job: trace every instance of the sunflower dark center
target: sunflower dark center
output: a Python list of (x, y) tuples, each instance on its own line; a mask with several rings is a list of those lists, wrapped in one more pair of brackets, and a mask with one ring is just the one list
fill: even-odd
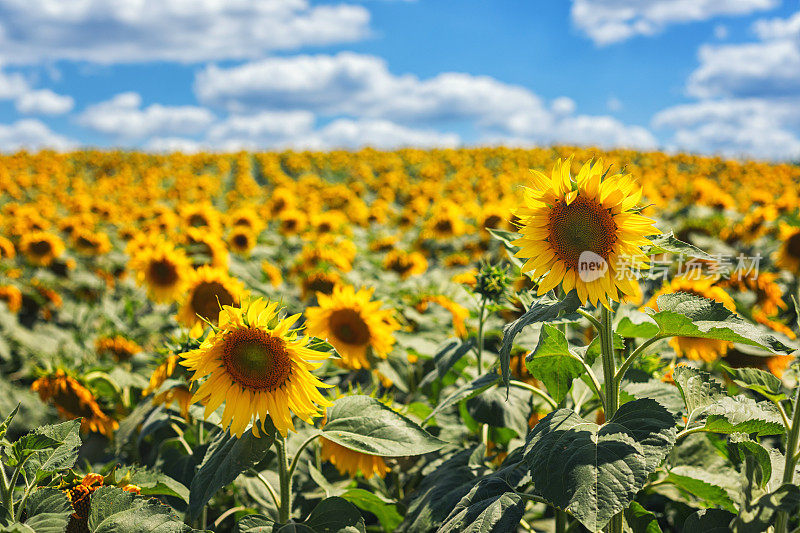
[(199, 227), (208, 226), (208, 221), (203, 215), (199, 214), (193, 214), (189, 219), (189, 225), (193, 227)]
[(229, 306), (235, 303), (233, 295), (220, 283), (216, 281), (201, 282), (194, 290), (191, 299), (191, 305), (196, 314), (213, 323), (217, 323), (218, 317), (220, 310), (220, 306)]
[(74, 417), (93, 418), (94, 413), (90, 406), (85, 403), (68, 384), (66, 390), (60, 389), (53, 397), (54, 404)]
[(800, 232), (797, 232), (790, 236), (787, 242), (787, 250), (788, 254), (794, 258), (800, 258)]
[(331, 294), (335, 285), (335, 281), (332, 279), (325, 276), (315, 276), (311, 278), (307, 284), (308, 291), (319, 292), (326, 294)]
[(37, 256), (45, 256), (51, 253), (53, 249), (50, 242), (46, 240), (39, 240), (32, 243), (29, 248), (32, 253)]
[(235, 329), (224, 338), (223, 363), (227, 372), (233, 380), (246, 389), (272, 391), (283, 385), (289, 377), (292, 369), (291, 360), (283, 340), (278, 337), (274, 337), (262, 330), (254, 328)]
[(444, 233), (448, 233), (452, 231), (453, 226), (451, 220), (447, 219), (442, 219), (437, 221), (435, 225), (435, 229), (440, 232)]
[(617, 226), (610, 212), (594, 201), (590, 200), (578, 195), (572, 203), (568, 205), (564, 200), (559, 200), (550, 212), (548, 228), (550, 244), (558, 257), (569, 267), (577, 270), (581, 254), (588, 251), (597, 254), (607, 262), (617, 238)]
[(370, 334), (368, 326), (359, 313), (352, 309), (341, 309), (333, 312), (330, 317), (330, 328), (338, 340), (347, 344), (360, 346), (368, 343), (370, 338)]
[(240, 233), (234, 236), (233, 241), (234, 245), (238, 248), (246, 248), (249, 241), (247, 235)]
[(500, 216), (494, 214), (487, 217), (484, 221), (484, 227), (495, 228), (499, 227), (503, 220)]
[(99, 247), (99, 243), (84, 236), (80, 236), (76, 243), (78, 247), (86, 249), (91, 249), (93, 250)]
[(175, 264), (166, 259), (150, 262), (149, 269), (149, 278), (153, 284), (160, 286), (172, 286), (179, 280), (178, 272)]
[(405, 257), (396, 257), (391, 261), (389, 266), (391, 270), (399, 274), (404, 274), (410, 270), (413, 266), (411, 261)]

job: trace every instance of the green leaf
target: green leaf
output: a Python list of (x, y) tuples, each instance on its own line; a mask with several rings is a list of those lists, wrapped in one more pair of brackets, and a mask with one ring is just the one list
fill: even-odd
[(535, 490), (555, 506), (570, 513), (591, 531), (600, 531), (613, 516), (627, 507), (674, 445), (676, 432), (673, 417), (660, 403), (650, 399), (637, 399), (622, 405), (612, 418), (602, 426), (584, 420), (571, 409), (560, 409), (551, 413), (539, 422), (528, 435), (524, 455), (532, 477)]
[(433, 411), (423, 420), (423, 424), (449, 407), (471, 398), (486, 390), (497, 383), (500, 378), (497, 374), (492, 373), (488, 373), (482, 375), (468, 383), (461, 386), (439, 403)]
[(80, 436), (80, 420), (72, 420), (60, 424), (44, 426), (37, 429), (36, 433), (48, 437), (62, 444), (55, 447), (36, 452), (30, 458), (26, 464), (26, 470), (35, 473), (35, 478), (37, 482), (54, 473), (71, 468), (78, 459), (78, 449), (82, 443)]
[(333, 496), (322, 500), (312, 511), (303, 523), (317, 533), (365, 533), (366, 530), (363, 518), (357, 508), (351, 503), (340, 497)]
[[(574, 313), (582, 304), (577, 296), (577, 292), (574, 290), (565, 296), (563, 300), (559, 300), (547, 295), (534, 301), (527, 312), (523, 316), (503, 327), (503, 338), (499, 357), (503, 382), (507, 388), (510, 378), (510, 355), (515, 337), (527, 326), (535, 323), (551, 321), (563, 315)], [(581, 318), (575, 314), (576, 319)]]
[(18, 439), (11, 447), (11, 455), (8, 460), (7, 465), (12, 467), (20, 464), (33, 454), (41, 450), (58, 447), (62, 442), (45, 435), (33, 432), (31, 432)]
[(618, 335), (629, 338), (650, 338), (659, 334), (660, 330), (659, 326), (651, 316), (639, 310), (627, 308), (623, 308), (618, 314), (617, 323), (615, 330)]
[(197, 518), (205, 505), (219, 489), (234, 481), (240, 474), (260, 462), (274, 443), (275, 435), (275, 427), (270, 427), (260, 438), (253, 435), (252, 429), (248, 429), (241, 438), (237, 438), (226, 431), (219, 433), (209, 445), (202, 463), (191, 482), (189, 493), (189, 503), (188, 516), (192, 519)]
[(37, 533), (63, 533), (68, 525), (69, 519), (73, 511), (72, 507), (64, 491), (46, 487), (40, 487), (31, 493), (26, 505), (27, 517), (24, 524)]
[(544, 383), (550, 396), (558, 403), (564, 400), (572, 385), (573, 380), (581, 376), (585, 370), (583, 364), (577, 360), (580, 356), (571, 351), (565, 334), (559, 328), (545, 323), (542, 328), (537, 346), (526, 358), (525, 363), (534, 378), (538, 379)]
[(683, 528), (683, 533), (731, 533), (730, 523), (734, 519), (735, 515), (730, 512), (719, 509), (702, 509), (689, 516), (685, 522)]
[(446, 444), (428, 433), (413, 421), (391, 409), (374, 398), (362, 395), (352, 395), (337, 399), (328, 411), (328, 420), (321, 431), (324, 437), (349, 449), (373, 455), (394, 457), (419, 455), (438, 450)]
[(188, 488), (178, 481), (167, 475), (161, 472), (156, 472), (143, 469), (134, 472), (129, 482), (140, 487), (142, 496), (171, 496), (179, 498), (188, 503), (190, 495)]
[(659, 311), (651, 315), (659, 327), (659, 336), (671, 336), (694, 337), (731, 341), (760, 347), (777, 354), (788, 354), (797, 349), (784, 344), (766, 328), (748, 322), (725, 307), (721, 303), (689, 293), (679, 292), (658, 296), (657, 303)]
[(666, 481), (670, 483), (683, 492), (687, 493), (701, 501), (708, 507), (718, 506), (731, 512), (736, 512), (736, 508), (733, 501), (726, 490), (716, 482), (714, 475), (698, 467), (686, 466), (677, 466), (669, 471)]
[(729, 445), (731, 458), (738, 463), (744, 462), (748, 456), (753, 458), (757, 467), (756, 470), (755, 480), (761, 488), (765, 488), (772, 477), (772, 458), (769, 452), (757, 442), (749, 438), (746, 434), (740, 433), (735, 433), (730, 436)]
[(527, 434), (529, 409), (521, 407), (529, 405), (530, 392), (512, 386), (508, 396), (499, 388), (490, 389), (466, 401), (467, 412), (478, 422), (488, 424), (493, 427), (506, 428), (516, 431), (518, 435), (523, 436)]
[(740, 433), (755, 434), (759, 436), (776, 435), (784, 434), (785, 430), (781, 416), (773, 404), (765, 401), (757, 402), (751, 398), (741, 396), (733, 397), (725, 397), (719, 399), (703, 411), (706, 416), (705, 426), (708, 431), (727, 434), (734, 433)]
[(741, 387), (757, 392), (766, 398), (774, 402), (780, 401), (787, 398), (783, 391), (782, 381), (771, 373), (755, 368), (734, 368), (724, 367), (725, 371), (729, 374), (734, 382)]
[(0, 440), (4, 438), (7, 431), (14, 417), (20, 409), (20, 402), (16, 406), (0, 425)]
[(654, 514), (647, 510), (637, 502), (635, 500), (624, 512), (625, 520), (633, 533), (663, 533)]
[(474, 339), (470, 339), (463, 341), (451, 340), (435, 354), (434, 359), (435, 369), (425, 376), (419, 384), (420, 388), (432, 383), (437, 379), (442, 379), (456, 363), (474, 347)]
[(518, 495), (512, 492), (508, 492), (498, 495), (480, 496), (482, 488), (479, 484), (458, 504), (449, 518), (437, 532), (442, 533), (456, 532), (461, 533), (502, 533), (516, 530), (524, 513), (525, 501)]
[(154, 499), (145, 499), (115, 487), (101, 487), (92, 493), (88, 527), (90, 533), (186, 533), (192, 531), (172, 509)]
[(520, 248), (511, 243), (521, 237), (519, 233), (492, 228), (486, 228), (491, 235), (502, 243), (507, 253), (510, 262), (515, 266), (521, 269), (523, 265), (522, 261), (515, 256), (515, 255)]
[(396, 505), (382, 500), (377, 494), (363, 489), (353, 488), (345, 491), (338, 495), (359, 508), (376, 516), (385, 532), (394, 532), (402, 520), (402, 516), (398, 513)]
[(673, 374), (673, 379), (683, 398), (689, 418), (693, 419), (707, 407), (719, 399), (726, 396), (723, 386), (710, 375), (706, 372), (698, 370), (692, 367), (682, 365), (675, 368)]
[(792, 484), (784, 484), (772, 493), (763, 495), (755, 502), (740, 509), (738, 514), (730, 524), (737, 533), (760, 533), (769, 529), (775, 522), (776, 516), (779, 511), (784, 511), (792, 515), (800, 506), (800, 488)]
[(653, 245), (642, 247), (643, 250), (646, 255), (654, 255), (670, 253), (690, 258), (705, 259), (713, 259), (710, 255), (696, 247), (688, 243), (681, 241), (675, 237), (671, 231), (663, 234), (646, 237)]

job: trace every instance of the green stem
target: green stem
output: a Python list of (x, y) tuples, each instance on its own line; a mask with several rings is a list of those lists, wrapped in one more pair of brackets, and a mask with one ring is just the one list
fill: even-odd
[(555, 533), (566, 533), (567, 515), (565, 512), (555, 508)]
[(597, 331), (601, 331), (602, 325), (600, 321), (590, 313), (580, 308), (576, 311), (590, 321)]
[[(204, 420), (197, 420), (197, 436), (198, 446), (202, 446), (204, 443)], [(200, 518), (200, 529), (205, 531), (207, 524), (208, 512), (207, 504), (203, 506)], [(191, 448), (187, 446), (190, 454), (192, 454)], [(183, 438), (179, 433), (179, 437), (182, 441)]]
[(280, 509), (279, 499), (277, 494), (275, 490), (270, 483), (261, 473), (257, 471), (253, 468), (250, 468), (250, 472), (254, 474), (260, 480), (267, 490), (271, 497), (275, 505), (276, 509)]
[(650, 339), (649, 339), (636, 348), (624, 361), (617, 372), (614, 379), (617, 389), (625, 374), (631, 365), (643, 352), (649, 346), (661, 340), (666, 337), (660, 336), (656, 336)]
[[(796, 455), (797, 451), (798, 439), (800, 436), (800, 383), (797, 387), (793, 409), (793, 416), (787, 439), (783, 477), (783, 483), (791, 483), (793, 482), (797, 459)], [(775, 533), (786, 533), (788, 526), (789, 514), (784, 511), (780, 511), (777, 517), (775, 528)]]
[(554, 410), (558, 408), (558, 403), (551, 397), (547, 393), (536, 387), (527, 383), (520, 381), (514, 380), (510, 380), (508, 385), (514, 386), (528, 390), (541, 398)]
[[(618, 407), (618, 383), (616, 379), (615, 358), (613, 347), (613, 338), (612, 315), (608, 308), (602, 307), (600, 335), (601, 342), (606, 400), (604, 410), (606, 421), (610, 420), (614, 415)], [(613, 516), (606, 529), (610, 533), (622, 533), (623, 529), (623, 518), (622, 511)]]
[(284, 436), (278, 436), (276, 440), (276, 446), (278, 454), (278, 462), (280, 481), (280, 495), (279, 522), (284, 525), (290, 520), (291, 510), (291, 479), (288, 473), (288, 465), (286, 449), (286, 442)]
[(300, 457), (304, 449), (312, 442), (318, 437), (321, 436), (319, 433), (315, 433), (303, 442), (295, 453), (288, 471), (288, 475), (289, 479), (291, 479), (296, 468)]
[(483, 344), (484, 316), (486, 300), (485, 296), (481, 301), (480, 309), (479, 314), (479, 325), (477, 343), (477, 353), (478, 375), (483, 375), (483, 367), (482, 363), (483, 355)]
[(580, 357), (576, 355), (569, 351), (568, 356), (581, 363), (590, 380), (590, 385), (600, 400), (605, 410), (605, 404), (606, 400), (602, 393), (602, 389), (598, 379), (591, 367)]

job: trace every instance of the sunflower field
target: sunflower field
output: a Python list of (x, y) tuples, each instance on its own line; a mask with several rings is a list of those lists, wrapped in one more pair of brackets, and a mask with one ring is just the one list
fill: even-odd
[(800, 166), (691, 156), (557, 147), (537, 149), (500, 148), (169, 155), (105, 151), (19, 153), (0, 157), (0, 445), (0, 528), (10, 532), (516, 532), (751, 532), (800, 530), (800, 366), (796, 365), (800, 263)]

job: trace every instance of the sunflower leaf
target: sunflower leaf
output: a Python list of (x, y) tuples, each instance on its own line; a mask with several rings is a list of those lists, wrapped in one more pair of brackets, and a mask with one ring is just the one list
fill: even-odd
[[(551, 296), (547, 295), (534, 301), (529, 309), (523, 316), (503, 327), (503, 338), (499, 357), (503, 383), (508, 390), (510, 378), (510, 355), (515, 337), (526, 327), (535, 323), (551, 321), (565, 315), (574, 313), (581, 305), (577, 292), (574, 290), (565, 296), (563, 300), (559, 300)], [(579, 315), (575, 315), (575, 319), (579, 319)]]
[(570, 350), (569, 344), (564, 333), (556, 327), (545, 323), (541, 330), (538, 345), (526, 358), (525, 363), (534, 378), (541, 380), (546, 387), (548, 392), (558, 404), (565, 398), (571, 387), (574, 379), (580, 377), (585, 371), (582, 364)]
[(681, 492), (686, 493), (699, 500), (709, 507), (718, 506), (730, 512), (736, 512), (736, 506), (725, 488), (719, 484), (713, 475), (698, 467), (686, 466), (678, 466), (670, 470), (665, 481), (678, 488)]
[(468, 383), (461, 386), (438, 404), (435, 408), (423, 421), (423, 425), (447, 408), (464, 400), (467, 400), (481, 393), (497, 383), (500, 377), (494, 373), (488, 373), (482, 375)]
[(737, 385), (755, 391), (771, 401), (778, 401), (788, 399), (783, 391), (782, 381), (771, 373), (755, 368), (735, 368), (723, 367)]
[(428, 433), (417, 424), (374, 398), (363, 395), (352, 395), (337, 399), (327, 413), (328, 419), (321, 432), (324, 437), (351, 450), (373, 455), (394, 457), (422, 455), (439, 449), (447, 444)]
[(519, 233), (492, 228), (486, 228), (492, 237), (500, 241), (503, 245), (507, 253), (510, 262), (516, 267), (521, 269), (523, 265), (522, 261), (518, 258), (515, 255), (519, 248), (513, 244), (513, 241), (521, 237)]
[(681, 241), (675, 237), (671, 231), (668, 233), (646, 237), (653, 244), (642, 248), (646, 255), (654, 255), (666, 253), (670, 253), (690, 258), (705, 259), (711, 259), (710, 255), (696, 247), (688, 243)]
[(748, 322), (725, 307), (719, 302), (688, 293), (680, 292), (658, 296), (657, 303), (659, 311), (650, 315), (659, 327), (658, 335), (664, 337), (676, 336), (715, 339), (741, 343), (761, 347), (773, 353), (788, 354), (797, 349), (783, 343), (767, 329)]
[(92, 533), (110, 533), (114, 532), (139, 533), (147, 533), (155, 531), (162, 533), (187, 533), (192, 531), (171, 508), (154, 499), (145, 499), (116, 487), (101, 487), (92, 493), (90, 512), (88, 520), (88, 530)]

